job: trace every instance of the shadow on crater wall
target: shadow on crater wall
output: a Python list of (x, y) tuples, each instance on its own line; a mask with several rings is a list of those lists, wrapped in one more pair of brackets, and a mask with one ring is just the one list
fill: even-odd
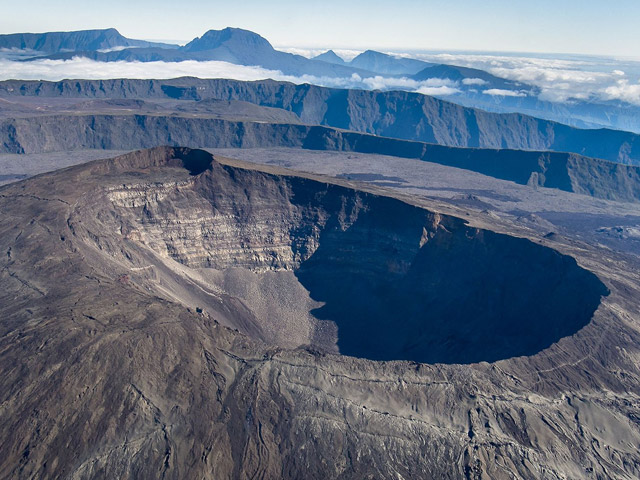
[[(337, 342), (341, 354), (377, 360), (407, 360), (430, 363), (469, 363), (532, 355), (587, 326), (607, 289), (594, 274), (579, 267), (574, 259), (525, 239), (468, 227), (462, 219), (437, 214), (394, 199), (299, 177), (281, 176), (217, 164), (207, 152), (163, 147), (121, 157), (97, 166), (109, 171), (169, 166), (186, 168), (195, 177), (191, 189), (156, 186), (109, 192), (112, 197), (106, 212), (92, 216), (100, 220), (94, 231), (143, 231), (153, 249), (191, 268), (244, 268), (258, 273), (271, 270), (291, 270), (313, 299), (325, 304), (311, 312), (317, 319), (334, 321), (337, 327)], [(333, 345), (336, 340), (333, 329), (315, 328), (315, 322), (300, 344)], [(246, 324), (246, 314), (237, 309), (223, 315), (235, 329)], [(281, 324), (267, 341), (289, 343), (285, 324)], [(283, 306), (306, 312), (300, 322), (307, 321), (308, 299), (300, 298), (300, 304)], [(153, 193), (153, 188), (164, 188), (162, 195)]]
[(401, 209), (389, 209), (390, 202), (376, 202), (345, 230), (334, 220), (321, 234), (319, 247), (295, 274), (315, 300), (325, 302), (324, 306), (311, 312), (319, 319), (334, 321), (338, 327), (338, 346), (342, 354), (376, 360), (406, 360), (428, 363), (459, 363), (490, 362), (517, 356), (533, 355), (562, 338), (575, 333), (589, 322), (607, 289), (594, 274), (579, 267), (574, 259), (525, 239), (459, 226), (450, 230), (442, 226), (423, 230), (424, 211), (401, 203)]

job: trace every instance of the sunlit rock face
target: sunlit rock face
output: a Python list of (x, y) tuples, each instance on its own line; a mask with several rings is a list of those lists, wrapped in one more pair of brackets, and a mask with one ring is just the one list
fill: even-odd
[(400, 202), (398, 192), (345, 181), (240, 162), (186, 149), (159, 148), (59, 170), (0, 188), (0, 439), (0, 471), (10, 478), (399, 478), (636, 478), (640, 475), (638, 419), (638, 269), (628, 256), (557, 234), (548, 239), (493, 216), (423, 198)]
[[(176, 263), (201, 275), (211, 289), (235, 296), (246, 290), (244, 303), (253, 313), (255, 328), (245, 330), (269, 342), (286, 346), (311, 344), (348, 355), (377, 360), (408, 360), (431, 363), (472, 363), (535, 354), (565, 336), (572, 335), (588, 323), (607, 290), (595, 276), (579, 267), (573, 259), (530, 241), (467, 226), (462, 220), (432, 212), (392, 199), (298, 177), (281, 176), (220, 165), (204, 152), (172, 152), (173, 158), (133, 159), (136, 167), (183, 171), (169, 182), (157, 175), (105, 187), (101, 202), (92, 197), (92, 229), (119, 234), (115, 237), (89, 235), (101, 248), (118, 253), (122, 239), (143, 247), (171, 264)], [(275, 282), (281, 289), (302, 294), (288, 296), (286, 302), (265, 285)], [(225, 315), (231, 326), (247, 325), (234, 315), (247, 316), (245, 311)], [(279, 317), (288, 317), (299, 335), (280, 323)], [(266, 307), (271, 313), (268, 327), (258, 313)], [(256, 286), (240, 288), (239, 282)], [(291, 320), (296, 311), (300, 318)]]

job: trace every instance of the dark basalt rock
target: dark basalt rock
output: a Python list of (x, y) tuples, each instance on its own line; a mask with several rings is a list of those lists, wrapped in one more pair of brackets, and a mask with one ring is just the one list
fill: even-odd
[[(310, 125), (322, 125), (381, 136), (460, 147), (569, 152), (625, 164), (640, 164), (639, 136), (632, 133), (606, 129), (580, 129), (554, 122), (516, 113), (492, 113), (459, 105), (416, 93), (393, 91), (387, 92), (322, 88), (306, 84), (298, 85), (270, 80), (251, 82), (217, 79), (209, 80), (184, 78), (171, 80), (68, 80), (59, 82), (13, 81), (0, 82), (0, 97), (27, 96), (73, 98), (113, 98), (206, 100), (204, 99), (235, 100), (253, 103), (262, 106), (282, 109), (296, 114), (302, 123)], [(314, 65), (321, 62), (308, 60)]]
[[(56, 151), (91, 149), (105, 149), (126, 150), (151, 147), (158, 144), (189, 145), (209, 148), (300, 147), (305, 149), (370, 153), (417, 159), (470, 170), (501, 179), (527, 185), (554, 188), (601, 198), (632, 202), (640, 201), (640, 168), (567, 153), (485, 149), (456, 148), (343, 131), (332, 128), (297, 124), (236, 121), (230, 121), (218, 118), (199, 118), (152, 114), (126, 115), (101, 114), (97, 115), (58, 115), (0, 120), (0, 148), (9, 153), (38, 153)], [(246, 115), (262, 113), (267, 119), (274, 118), (271, 112), (252, 112), (250, 108)], [(235, 105), (229, 111), (242, 112), (241, 108)]]
[[(384, 195), (375, 187), (351, 188), (343, 181), (213, 159), (203, 152), (164, 147), (72, 167), (0, 188), (0, 436), (0, 476), (8, 478), (399, 478), (464, 478), (470, 471), (484, 477), (558, 478), (587, 475), (603, 478), (628, 478), (640, 475), (638, 416), (638, 284), (637, 271), (614, 252), (556, 239), (531, 238), (507, 224), (488, 224), (456, 206), (468, 222), (448, 213), (448, 206), (415, 199), (412, 204)], [(376, 357), (463, 362), (504, 359), (492, 364), (425, 364), (406, 360), (381, 362), (349, 356)], [(307, 314), (335, 320), (337, 329)], [(264, 302), (251, 302), (257, 292)]]
[[(190, 175), (202, 174), (193, 185), (171, 191), (162, 186), (111, 192), (110, 199), (126, 195), (127, 201), (117, 200), (112, 214), (102, 205), (98, 207), (91, 231), (123, 230), (117, 225), (123, 221), (156, 250), (191, 268), (205, 267), (223, 270), (240, 267), (260, 274), (265, 271), (292, 271), (313, 300), (325, 303), (311, 313), (317, 318), (335, 323), (338, 338), (326, 338), (319, 330), (308, 339), (319, 347), (335, 343), (343, 354), (377, 360), (407, 360), (432, 363), (473, 363), (534, 354), (587, 325), (607, 290), (596, 276), (578, 267), (573, 259), (527, 240), (467, 227), (460, 220), (438, 215), (399, 201), (292, 177), (284, 178), (220, 166), (205, 151), (184, 149), (159, 149), (156, 154), (118, 157), (118, 171), (166, 166), (186, 168)], [(208, 208), (195, 218), (189, 213), (204, 205)], [(239, 321), (229, 316), (230, 326), (242, 328)], [(117, 250), (115, 238), (109, 248)]]

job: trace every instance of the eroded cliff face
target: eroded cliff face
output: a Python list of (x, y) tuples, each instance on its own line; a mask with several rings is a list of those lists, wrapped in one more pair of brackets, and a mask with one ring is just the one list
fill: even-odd
[(524, 185), (541, 186), (590, 195), (595, 197), (623, 201), (636, 202), (640, 201), (640, 168), (562, 152), (553, 152), (456, 148), (339, 130), (327, 127), (259, 121), (240, 121), (221, 118), (159, 114), (83, 114), (50, 115), (33, 118), (0, 119), (0, 152), (13, 153), (37, 153), (89, 149), (107, 149), (126, 150), (153, 147), (159, 145), (186, 145), (211, 148), (291, 147), (318, 150), (373, 153), (421, 160), (466, 169)]
[[(171, 80), (65, 80), (58, 82), (24, 81), (0, 81), (0, 95), (6, 97), (30, 97), (140, 99), (176, 99), (187, 103), (215, 99), (229, 101), (241, 101), (295, 113), (303, 123), (310, 125), (322, 125), (377, 135), (458, 147), (474, 147), (500, 149), (551, 150), (574, 153), (624, 163), (637, 165), (640, 160), (638, 134), (604, 129), (593, 130), (573, 128), (565, 125), (517, 113), (496, 114), (462, 106), (432, 97), (411, 92), (332, 89), (306, 84), (297, 85), (269, 80), (250, 82), (222, 79), (179, 78)], [(194, 144), (200, 148), (208, 145)]]
[[(554, 243), (597, 272), (611, 291), (607, 297), (601, 281), (570, 258), (535, 241), (471, 226), (455, 217), (380, 195), (381, 191), (354, 190), (345, 182), (213, 162), (205, 152), (161, 148), (70, 168), (0, 188), (0, 314), (0, 477), (82, 478), (632, 478), (640, 475), (638, 410), (639, 334), (637, 273), (612, 254)], [(490, 364), (416, 363), (407, 359), (436, 357), (445, 362), (489, 360), (489, 352), (504, 360)], [(399, 361), (372, 361), (374, 351)]]
[[(466, 226), (462, 220), (431, 212), (393, 199), (293, 176), (280, 176), (221, 165), (203, 152), (189, 152), (163, 165), (154, 159), (139, 160), (139, 169), (151, 169), (149, 174), (126, 183), (110, 184), (81, 201), (68, 222), (73, 231), (112, 256), (141, 256), (122, 249), (130, 244), (162, 259), (168, 271), (181, 271), (183, 275), (200, 277), (202, 288), (229, 296), (238, 289), (232, 286), (240, 281), (263, 287), (243, 298), (241, 311), (225, 314), (225, 323), (261, 340), (288, 347), (308, 344), (349, 355), (379, 360), (408, 360), (433, 363), (466, 363), (497, 360), (536, 353), (587, 324), (607, 290), (594, 275), (578, 267), (573, 259), (525, 240)], [(276, 298), (262, 298), (265, 272), (271, 272), (284, 288), (306, 293), (290, 299), (286, 308), (300, 313), (297, 329), (305, 333), (295, 341), (289, 327), (280, 323)], [(192, 296), (174, 295), (187, 306), (203, 308), (217, 317), (219, 297), (194, 305)], [(255, 304), (269, 304), (274, 317), (267, 329)], [(233, 282), (229, 277), (231, 269), (243, 277)], [(163, 285), (162, 273), (152, 283)], [(247, 312), (252, 318), (247, 328)]]

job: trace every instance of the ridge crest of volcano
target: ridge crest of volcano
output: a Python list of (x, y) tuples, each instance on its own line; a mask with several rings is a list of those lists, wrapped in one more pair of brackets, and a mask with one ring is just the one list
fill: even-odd
[(427, 363), (470, 363), (533, 355), (587, 326), (607, 289), (594, 274), (580, 267), (573, 258), (530, 240), (469, 226), (466, 221), (403, 202), (398, 199), (289, 173), (272, 173), (216, 161), (208, 152), (163, 146), (91, 165), (92, 179), (102, 186), (85, 197), (68, 221), (76, 237), (98, 249), (106, 262), (155, 266), (138, 280), (148, 289), (188, 305), (196, 305), (224, 324), (256, 339), (284, 347), (315, 346), (330, 352), (376, 360), (406, 360)]

